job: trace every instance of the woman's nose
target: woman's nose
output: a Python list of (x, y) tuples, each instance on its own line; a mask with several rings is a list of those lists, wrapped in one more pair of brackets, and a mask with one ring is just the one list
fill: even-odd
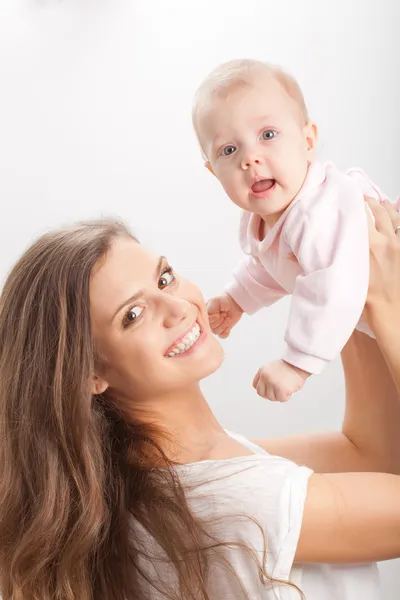
[(165, 327), (173, 327), (178, 324), (182, 321), (187, 320), (190, 315), (191, 310), (193, 310), (190, 303), (186, 300), (172, 295), (167, 294), (163, 294), (163, 305), (162, 307), (163, 323)]

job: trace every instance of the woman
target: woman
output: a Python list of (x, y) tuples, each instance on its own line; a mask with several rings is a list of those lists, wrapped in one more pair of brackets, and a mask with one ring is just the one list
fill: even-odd
[(398, 319), (400, 243), (393, 230), (399, 224), (397, 213), (371, 203), (377, 227), (371, 226), (371, 285), (365, 315), (379, 343), (356, 331), (343, 352), (347, 401), (343, 432), (265, 440), (258, 445), (224, 430), (214, 417), (199, 389), (199, 381), (220, 367), (223, 355), (218, 341), (211, 335), (203, 299), (197, 287), (177, 276), (164, 258), (157, 259), (137, 243), (120, 223), (102, 221), (84, 224), (44, 235), (19, 260), (5, 283), (0, 306), (0, 579), (2, 600), (129, 600), (149, 598), (200, 599), (245, 598), (301, 598), (301, 588), (307, 600), (377, 598), (376, 569), (368, 562), (400, 556), (400, 484), (399, 397), (388, 368), (400, 382), (400, 323)]

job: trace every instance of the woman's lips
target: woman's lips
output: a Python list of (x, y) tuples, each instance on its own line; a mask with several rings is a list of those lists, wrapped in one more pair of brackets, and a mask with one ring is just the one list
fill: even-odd
[(164, 356), (171, 358), (178, 356), (182, 354), (187, 354), (198, 342), (203, 337), (203, 332), (197, 320), (192, 327), (188, 329), (185, 333), (175, 340), (173, 344), (169, 346), (169, 347), (165, 353)]

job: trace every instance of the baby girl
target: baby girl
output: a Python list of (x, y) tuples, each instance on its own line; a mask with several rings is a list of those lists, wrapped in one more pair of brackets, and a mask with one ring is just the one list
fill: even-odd
[(255, 60), (240, 60), (224, 64), (211, 73), (197, 91), (193, 111), (193, 123), (204, 155), (206, 167), (217, 177), (230, 199), (243, 210), (240, 226), (240, 243), (244, 254), (223, 294), (208, 301), (208, 314), (213, 331), (224, 339), (245, 312), (251, 314), (291, 293), (290, 314), (285, 336), (286, 347), (280, 360), (264, 364), (257, 372), (253, 384), (260, 396), (273, 400), (284, 401), (301, 388), (309, 375), (318, 373), (339, 354), (355, 327), (372, 336), (366, 324), (360, 319), (367, 293), (369, 274), (368, 230), (364, 194), (382, 201), (387, 199), (359, 168), (342, 173), (331, 163), (322, 163), (315, 160), (317, 127), (309, 118), (301, 89), (293, 77), (276, 67)]

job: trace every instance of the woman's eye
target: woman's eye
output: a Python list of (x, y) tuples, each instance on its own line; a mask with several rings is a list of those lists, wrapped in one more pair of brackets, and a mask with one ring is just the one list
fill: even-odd
[(130, 324), (135, 322), (140, 316), (145, 308), (139, 306), (135, 306), (130, 309), (125, 318), (126, 324)]
[(231, 145), (228, 145), (223, 148), (221, 152), (221, 155), (226, 156), (228, 156), (234, 153), (236, 150), (235, 146)]
[(277, 134), (277, 132), (273, 130), (265, 130), (262, 134), (261, 136), (263, 140), (269, 140), (274, 138)]
[(161, 276), (159, 280), (158, 285), (160, 289), (164, 289), (170, 285), (174, 280), (175, 278), (172, 268), (168, 268)]

